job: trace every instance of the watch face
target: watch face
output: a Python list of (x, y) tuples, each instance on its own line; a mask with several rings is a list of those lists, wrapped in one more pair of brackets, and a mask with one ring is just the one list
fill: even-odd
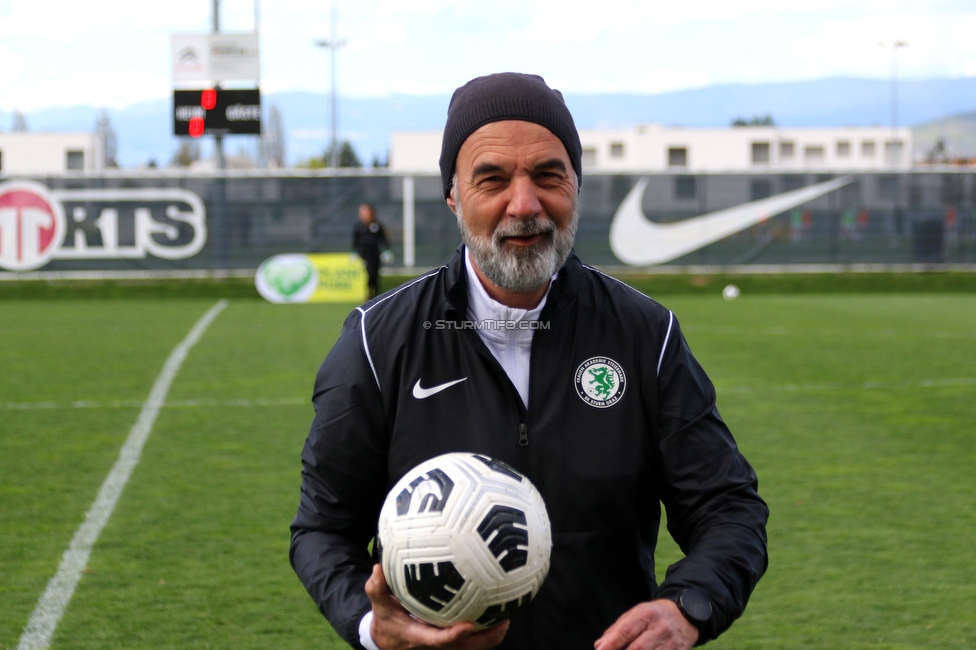
[(706, 621), (710, 618), (712, 611), (711, 603), (705, 595), (700, 591), (696, 589), (687, 589), (682, 592), (679, 602), (681, 608), (688, 616), (696, 621), (702, 622)]

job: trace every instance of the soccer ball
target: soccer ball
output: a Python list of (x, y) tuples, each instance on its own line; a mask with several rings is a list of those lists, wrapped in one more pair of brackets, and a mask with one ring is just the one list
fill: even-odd
[(441, 627), (472, 620), (479, 630), (504, 622), (535, 597), (548, 573), (552, 543), (549, 519), (541, 495), (527, 478), (503, 462), (476, 453), (449, 453), (430, 459), (407, 473), (390, 491), (381, 510), (376, 544), (385, 577), (393, 593), (410, 613), (429, 623)]

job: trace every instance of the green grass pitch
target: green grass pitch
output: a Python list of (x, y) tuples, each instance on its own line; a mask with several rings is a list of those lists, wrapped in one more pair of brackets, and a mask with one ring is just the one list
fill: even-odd
[[(810, 648), (973, 648), (976, 630), (976, 346), (976, 301), (971, 294), (749, 296), (727, 302), (712, 296), (667, 296), (693, 349), (718, 387), (720, 409), (760, 476), (760, 491), (770, 504), (770, 568), (743, 618), (712, 647), (729, 649)], [(315, 371), (334, 340), (350, 306), (278, 306), (244, 298), (232, 301), (191, 352), (175, 381), (138, 465), (93, 553), (54, 640), (53, 648), (344, 648), (314, 607), (287, 564), (288, 527), (297, 503), (301, 448), (312, 413), (308, 400)], [(35, 604), (114, 461), (166, 357), (214, 300), (9, 300), (0, 301), (0, 649), (14, 648)], [(679, 556), (676, 547), (662, 531), (658, 573)]]

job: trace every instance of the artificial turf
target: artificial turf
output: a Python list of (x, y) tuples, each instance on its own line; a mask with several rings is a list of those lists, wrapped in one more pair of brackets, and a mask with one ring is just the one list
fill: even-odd
[[(976, 602), (976, 482), (976, 443), (976, 299), (965, 294), (750, 295), (729, 303), (712, 294), (661, 298), (677, 314), (687, 339), (718, 388), (720, 410), (760, 477), (760, 491), (770, 504), (770, 567), (743, 618), (711, 648), (971, 648), (976, 629), (970, 603)], [(301, 448), (312, 413), (308, 401), (316, 368), (330, 347), (350, 306), (310, 305), (276, 306), (242, 298), (231, 302), (191, 352), (176, 380), (136, 469), (97, 545), (54, 640), (54, 648), (237, 648), (344, 647), (316, 610), (287, 564), (288, 526), (297, 505)], [(213, 301), (172, 299), (3, 300), (0, 311), (0, 648), (14, 648), (34, 605), (115, 458), (168, 354)], [(659, 573), (679, 555), (664, 531), (658, 554)]]

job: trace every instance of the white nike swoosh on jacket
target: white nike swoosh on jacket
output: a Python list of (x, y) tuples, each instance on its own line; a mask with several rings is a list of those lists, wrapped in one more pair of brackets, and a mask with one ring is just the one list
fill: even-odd
[(642, 201), (648, 180), (642, 177), (618, 207), (610, 226), (609, 241), (613, 254), (623, 263), (637, 266), (658, 264), (670, 261), (741, 231), (765, 219), (772, 217), (836, 190), (852, 182), (854, 178), (846, 176), (672, 223), (658, 224), (648, 220), (642, 210)]
[(448, 382), (435, 386), (427, 388), (421, 387), (421, 381), (419, 378), (413, 388), (412, 394), (417, 399), (424, 399), (440, 392), (458, 383), (465, 381), (468, 378), (466, 377), (460, 379)]

